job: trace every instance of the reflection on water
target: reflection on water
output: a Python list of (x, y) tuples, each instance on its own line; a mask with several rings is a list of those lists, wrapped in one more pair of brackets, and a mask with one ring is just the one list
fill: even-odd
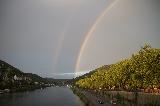
[(0, 106), (84, 106), (83, 104), (77, 96), (73, 94), (73, 93), (69, 88), (65, 87), (51, 87), (41, 90), (35, 90), (35, 91), (19, 93), (7, 94), (0, 95)]

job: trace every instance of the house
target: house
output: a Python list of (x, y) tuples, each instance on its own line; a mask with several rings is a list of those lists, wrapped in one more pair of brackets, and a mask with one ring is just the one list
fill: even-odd
[(18, 78), (15, 74), (13, 78), (15, 79), (13, 80), (18, 80)]
[(24, 77), (24, 80), (29, 81), (31, 81), (31, 78), (29, 77)]
[(34, 82), (36, 86), (37, 84), (38, 86), (39, 82)]
[(16, 76), (18, 75), (14, 75), (14, 78), (13, 76), (14, 80), (19, 81), (24, 79), (21, 77)]

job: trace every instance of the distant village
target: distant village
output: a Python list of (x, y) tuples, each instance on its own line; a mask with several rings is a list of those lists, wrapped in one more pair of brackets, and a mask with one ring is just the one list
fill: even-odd
[(34, 89), (47, 87), (50, 86), (54, 86), (55, 84), (52, 79), (49, 80), (41, 77), (35, 74), (29, 73), (24, 73), (8, 64), (9, 63), (6, 63), (2, 61), (0, 61), (0, 94), (8, 92), (22, 91), (29, 90), (27, 89), (31, 90)]

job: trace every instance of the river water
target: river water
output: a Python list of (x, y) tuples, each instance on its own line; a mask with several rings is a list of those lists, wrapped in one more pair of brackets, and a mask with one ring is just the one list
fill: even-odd
[(72, 91), (67, 87), (49, 87), (42, 90), (39, 89), (39, 90), (30, 91), (18, 93), (6, 94), (0, 94), (0, 106), (84, 106), (83, 102), (80, 100), (78, 96), (74, 95)]

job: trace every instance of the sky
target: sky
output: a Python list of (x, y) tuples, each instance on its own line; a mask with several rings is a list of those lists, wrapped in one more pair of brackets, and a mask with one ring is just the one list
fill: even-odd
[(159, 40), (160, 40), (160, 0), (0, 0), (0, 59), (5, 61), (14, 66), (27, 73), (34, 73), (43, 77), (66, 78), (72, 78), (74, 74), (79, 75), (101, 66), (101, 65), (112, 64), (121, 59), (129, 57), (133, 53), (137, 52), (146, 42), (156, 48), (160, 48)]

